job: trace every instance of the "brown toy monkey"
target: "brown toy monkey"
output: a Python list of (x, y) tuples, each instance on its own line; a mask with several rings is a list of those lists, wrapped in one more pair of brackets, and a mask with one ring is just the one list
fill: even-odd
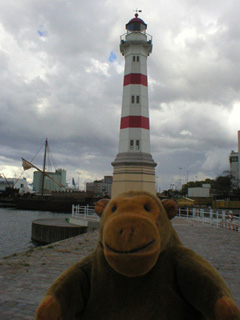
[(100, 229), (100, 235), (97, 247), (90, 255), (63, 273), (52, 285), (38, 308), (36, 315), (36, 320), (72, 320), (76, 319), (119, 320), (197, 320), (203, 319), (222, 320), (240, 320), (240, 312), (236, 305), (230, 292), (223, 279), (209, 263), (189, 249), (183, 246), (170, 221), (177, 214), (177, 205), (171, 200), (161, 201), (154, 195), (144, 192), (131, 191), (120, 195), (112, 200), (101, 200), (95, 205), (96, 212), (101, 216)]

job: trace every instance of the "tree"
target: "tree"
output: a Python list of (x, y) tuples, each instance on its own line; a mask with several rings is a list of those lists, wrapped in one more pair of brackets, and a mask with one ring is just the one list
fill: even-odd
[(223, 175), (218, 176), (215, 180), (213, 188), (216, 190), (216, 193), (229, 193), (232, 189), (232, 177), (229, 171), (225, 171), (221, 174)]
[(194, 181), (196, 182), (191, 181), (186, 184), (185, 183), (182, 187), (182, 194), (187, 194), (187, 192), (188, 188), (201, 187), (202, 187), (203, 184), (209, 184), (211, 185), (211, 189), (215, 191), (216, 194), (223, 194), (228, 195), (229, 193), (232, 189), (232, 177), (229, 171), (223, 171), (222, 174), (213, 179), (208, 178), (203, 181)]
[(210, 184), (211, 186), (211, 188), (213, 188), (214, 182), (214, 180), (212, 179), (207, 178), (207, 179), (199, 181), (194, 181), (196, 182), (191, 181), (186, 184), (185, 183), (182, 187), (182, 192), (183, 194), (187, 194), (188, 187), (189, 188), (202, 187), (203, 184)]

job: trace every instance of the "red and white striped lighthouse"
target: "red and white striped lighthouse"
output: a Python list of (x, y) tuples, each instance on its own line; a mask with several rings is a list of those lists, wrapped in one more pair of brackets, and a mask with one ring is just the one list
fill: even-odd
[(126, 26), (127, 32), (121, 36), (120, 49), (121, 53), (125, 56), (125, 67), (123, 87), (122, 108), (120, 130), (119, 149), (116, 158), (112, 164), (114, 169), (113, 174), (113, 178), (112, 195), (113, 197), (119, 193), (129, 190), (144, 190), (155, 193), (155, 166), (158, 165), (154, 162), (150, 153), (150, 133), (149, 118), (148, 95), (147, 66), (147, 58), (152, 51), (152, 37), (146, 33), (147, 25), (136, 13), (134, 18), (129, 21)]

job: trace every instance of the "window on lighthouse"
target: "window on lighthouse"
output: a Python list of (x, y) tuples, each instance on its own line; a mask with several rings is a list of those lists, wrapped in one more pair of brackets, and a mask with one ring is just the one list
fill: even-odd
[(132, 61), (135, 62), (139, 62), (140, 61), (140, 57), (138, 56), (132, 56)]
[(144, 28), (142, 28), (140, 23), (133, 23), (133, 24), (129, 26), (131, 27), (130, 30), (133, 31), (142, 31), (140, 30)]
[(140, 96), (131, 96), (131, 103), (134, 104), (136, 102), (138, 105), (140, 102)]
[(133, 150), (134, 148), (134, 140), (130, 140), (130, 150)]
[(139, 150), (140, 148), (140, 140), (136, 140), (136, 150)]

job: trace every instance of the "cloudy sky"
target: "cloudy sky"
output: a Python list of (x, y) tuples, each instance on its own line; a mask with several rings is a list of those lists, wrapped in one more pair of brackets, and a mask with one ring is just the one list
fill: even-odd
[[(148, 72), (151, 137), (151, 151), (153, 158), (158, 164), (156, 171), (157, 188), (167, 189), (173, 184), (197, 179), (214, 178), (229, 168), (228, 157), (231, 150), (237, 150), (237, 132), (240, 128), (240, 25), (239, 20), (240, 0), (164, 0), (160, 1), (92, 0), (84, 1), (78, 0), (0, 0), (0, 172), (9, 177), (19, 176), (22, 172), (21, 157), (31, 161), (42, 145), (47, 137), (56, 168), (63, 168), (67, 170), (67, 179), (70, 184), (73, 176), (82, 189), (86, 181), (100, 179), (105, 175), (112, 175), (112, 163), (118, 151), (119, 127), (120, 123), (124, 62), (124, 58), (119, 51), (120, 34), (125, 33), (125, 25), (134, 15), (134, 8), (142, 9), (140, 16), (148, 25), (148, 33), (153, 36), (153, 51), (148, 60)], [(34, 159), (35, 165), (42, 166), (43, 152)], [(28, 170), (23, 175), (31, 183), (33, 170)]]

